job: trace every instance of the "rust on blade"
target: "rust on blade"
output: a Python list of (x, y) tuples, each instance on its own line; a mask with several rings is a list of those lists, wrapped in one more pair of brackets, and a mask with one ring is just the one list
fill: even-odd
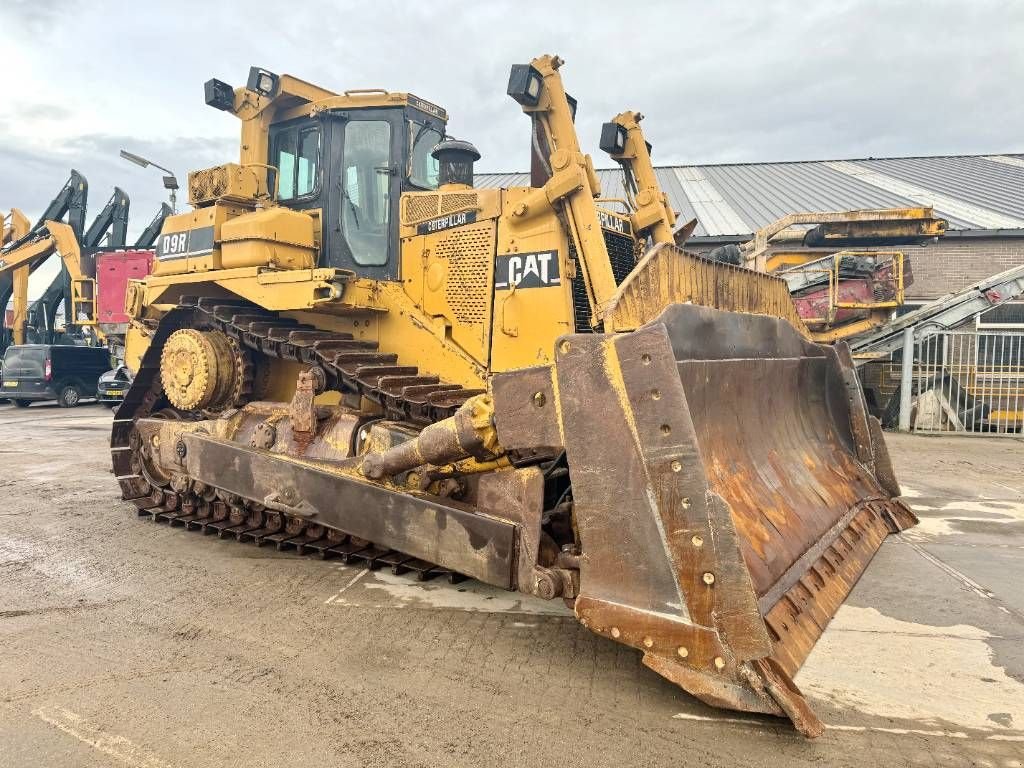
[(797, 312), (785, 281), (772, 275), (716, 261), (685, 251), (670, 243), (657, 243), (644, 256), (620, 285), (603, 313), (606, 329), (621, 331), (635, 329), (658, 318), (664, 308), (676, 304), (692, 304), (740, 313), (751, 313), (785, 319), (805, 335), (807, 331)]
[(892, 497), (898, 486), (877, 425), (870, 422), (849, 361), (836, 349), (810, 342), (783, 319), (674, 304), (654, 321), (630, 333), (566, 336), (559, 345), (551, 393), (558, 401), (558, 422), (572, 481), (574, 513), (582, 551), (576, 615), (592, 631), (643, 651), (644, 664), (711, 705), (788, 717), (802, 734), (813, 737), (824, 729), (792, 679), (888, 533), (913, 525), (913, 515)]

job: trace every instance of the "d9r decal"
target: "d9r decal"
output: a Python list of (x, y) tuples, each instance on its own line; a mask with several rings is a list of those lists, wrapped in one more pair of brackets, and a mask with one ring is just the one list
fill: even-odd
[(173, 233), (163, 234), (157, 239), (156, 256), (159, 260), (169, 260), (201, 255), (212, 252), (214, 243), (214, 227), (211, 226)]
[(495, 272), (495, 289), (508, 289), (514, 287), (518, 289), (536, 288), (560, 285), (559, 261), (557, 250), (539, 252), (498, 255)]

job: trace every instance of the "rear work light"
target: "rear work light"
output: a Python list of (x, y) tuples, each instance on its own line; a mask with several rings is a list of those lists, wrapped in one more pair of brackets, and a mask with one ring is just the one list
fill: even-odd
[(50, 381), (52, 377), (52, 364), (51, 359), (46, 359), (45, 363), (44, 374), (44, 381)]

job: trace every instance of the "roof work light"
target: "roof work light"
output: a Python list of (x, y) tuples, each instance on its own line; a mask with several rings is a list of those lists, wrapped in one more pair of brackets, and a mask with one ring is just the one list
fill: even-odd
[(532, 107), (538, 105), (542, 83), (542, 75), (531, 65), (513, 65), (511, 69), (507, 92), (513, 99), (523, 106)]

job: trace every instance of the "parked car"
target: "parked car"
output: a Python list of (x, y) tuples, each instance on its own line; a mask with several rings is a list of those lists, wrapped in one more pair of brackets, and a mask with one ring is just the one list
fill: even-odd
[(111, 368), (110, 351), (101, 347), (32, 344), (8, 347), (4, 356), (2, 390), (4, 396), (12, 400), (18, 407), (27, 407), (34, 401), (55, 400), (63, 407), (75, 407), (84, 398), (95, 397), (100, 376)]
[(132, 384), (133, 377), (127, 366), (121, 365), (101, 375), (97, 387), (97, 400), (111, 408), (116, 407), (123, 399), (125, 394)]

